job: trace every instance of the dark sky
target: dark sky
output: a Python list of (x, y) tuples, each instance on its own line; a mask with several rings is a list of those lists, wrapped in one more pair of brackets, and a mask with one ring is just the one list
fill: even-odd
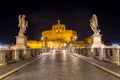
[(58, 19), (60, 19), (62, 24), (65, 24), (67, 29), (71, 29), (77, 31), (78, 35), (78, 40), (82, 40), (89, 36), (93, 34), (93, 33), (89, 25), (89, 21), (92, 15), (92, 14), (96, 14), (98, 18), (98, 21), (99, 27), (101, 30), (102, 38), (105, 42), (106, 44), (109, 43), (116, 41), (120, 41), (120, 35), (119, 37), (120, 31), (120, 6), (119, 2), (115, 0), (107, 2), (105, 2), (102, 0), (78, 0), (58, 0), (54, 1), (50, 0), (36, 0), (31, 1), (29, 0), (17, 0), (12, 2), (5, 0), (3, 1), (5, 2), (0, 2), (0, 41), (5, 43), (9, 43), (9, 44), (13, 42), (15, 43), (15, 36), (19, 35), (18, 34), (19, 29), (17, 25), (18, 25), (18, 18), (19, 14), (25, 14), (29, 23), (29, 27), (27, 28), (26, 35), (28, 38), (28, 40), (40, 40), (41, 34), (42, 31), (51, 29), (52, 24), (56, 24)]

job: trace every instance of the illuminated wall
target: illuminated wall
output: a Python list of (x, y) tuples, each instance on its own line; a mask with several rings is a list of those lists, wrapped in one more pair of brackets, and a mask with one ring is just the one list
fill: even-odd
[(58, 23), (58, 24), (52, 26), (52, 30), (44, 31), (42, 33), (42, 37), (45, 38), (47, 37), (48, 42), (49, 41), (60, 40), (67, 41), (67, 42), (71, 41), (71, 37), (74, 42), (74, 37), (78, 35), (77, 34), (76, 31), (70, 30), (66, 30), (66, 26), (63, 24)]
[(27, 46), (29, 46), (31, 48), (42, 48), (43, 44), (43, 42), (42, 41), (30, 40), (31, 41), (27, 41)]
[[(66, 26), (64, 24), (60, 24), (60, 21), (58, 21), (58, 24), (52, 26), (52, 30), (43, 31), (42, 33), (43, 41), (45, 41), (47, 39), (48, 42), (50, 41), (54, 43), (54, 46), (58, 47), (62, 45), (66, 42), (75, 41), (75, 36), (77, 36), (77, 32), (72, 30), (66, 30)], [(50, 43), (48, 43), (48, 44), (49, 44)]]
[(42, 32), (42, 41), (35, 41), (33, 40), (27, 41), (27, 45), (32, 48), (40, 48), (45, 46), (46, 44), (47, 46), (47, 47), (51, 48), (52, 47), (56, 48), (61, 47), (63, 47), (63, 44), (66, 43), (70, 42), (71, 41), (75, 41), (75, 36), (77, 36), (77, 32), (72, 30), (66, 30), (66, 26), (64, 24), (60, 24), (60, 22), (58, 19), (58, 24), (56, 24), (52, 26), (52, 30), (47, 30)]

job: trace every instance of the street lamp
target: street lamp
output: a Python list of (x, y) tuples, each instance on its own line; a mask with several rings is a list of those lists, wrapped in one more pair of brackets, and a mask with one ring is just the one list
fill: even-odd
[(41, 41), (43, 41), (43, 37), (41, 37)]
[(76, 41), (77, 37), (77, 36), (75, 36), (74, 38)]

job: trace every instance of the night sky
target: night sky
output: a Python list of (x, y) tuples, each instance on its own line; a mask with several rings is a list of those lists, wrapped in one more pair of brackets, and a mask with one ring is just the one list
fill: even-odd
[(89, 25), (89, 21), (92, 15), (92, 14), (96, 14), (98, 19), (99, 29), (101, 29), (102, 38), (105, 43), (105, 44), (109, 44), (113, 42), (119, 42), (120, 40), (120, 6), (119, 2), (115, 0), (107, 2), (105, 2), (102, 0), (79, 0), (80, 1), (72, 0), (58, 0), (54, 1), (50, 0), (45, 0), (41, 1), (37, 0), (29, 1), (31, 0), (17, 0), (13, 2), (7, 1), (7, 0), (3, 2), (0, 2), (0, 42), (9, 44), (14, 43), (15, 43), (15, 36), (19, 35), (18, 34), (19, 29), (18, 26), (18, 18), (19, 14), (24, 14), (27, 16), (26, 19), (29, 23), (29, 25), (26, 31), (26, 35), (28, 38), (28, 40), (40, 40), (41, 36), (41, 32), (45, 30), (48, 30), (52, 28), (52, 25), (57, 24), (57, 22), (58, 18), (61, 22), (61, 24), (65, 24), (67, 29), (71, 29), (77, 31), (78, 35), (78, 40), (83, 40), (87, 37), (92, 35), (93, 33)]

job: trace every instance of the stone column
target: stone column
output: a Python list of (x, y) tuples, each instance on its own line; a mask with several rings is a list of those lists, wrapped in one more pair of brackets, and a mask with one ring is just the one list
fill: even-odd
[(14, 49), (14, 59), (15, 61), (19, 61), (20, 60), (19, 57), (19, 53), (18, 49)]
[(120, 66), (120, 49), (118, 47), (117, 49), (117, 58), (118, 56), (117, 61), (117, 65)]
[(90, 57), (91, 55), (91, 48), (87, 48), (87, 56)]
[(112, 61), (111, 62), (115, 64), (119, 63), (118, 62), (118, 58), (119, 54), (118, 53), (117, 48), (112, 48), (112, 54), (113, 52)]
[(95, 49), (91, 47), (89, 50), (89, 57), (94, 57), (95, 55)]
[(101, 60), (105, 59), (104, 58), (103, 46), (102, 48), (101, 46), (100, 50), (98, 59)]
[(31, 57), (30, 49), (24, 49), (24, 56), (26, 59)]
[(0, 67), (2, 65), (6, 65), (7, 64), (5, 60), (5, 52), (1, 50), (0, 53)]
[(106, 48), (103, 49), (103, 56), (104, 54), (103, 59), (104, 61), (106, 58)]

